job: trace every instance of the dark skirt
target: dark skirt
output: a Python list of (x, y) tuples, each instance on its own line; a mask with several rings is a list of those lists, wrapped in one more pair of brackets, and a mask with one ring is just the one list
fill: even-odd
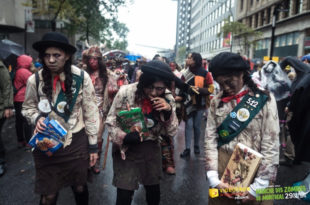
[(88, 138), (86, 134), (84, 129), (83, 129), (77, 133), (74, 133), (72, 137), (72, 141), (70, 145), (64, 148), (61, 148), (54, 153), (50, 158), (44, 153), (39, 150), (35, 149), (33, 153), (34, 160), (35, 164), (36, 173), (35, 184), (35, 192), (42, 195), (54, 194), (58, 192), (61, 188), (68, 186), (72, 186), (85, 185), (87, 182), (89, 161), (88, 144)]
[(162, 165), (160, 143), (153, 141), (146, 141), (136, 145), (131, 145), (126, 152), (126, 160), (121, 159), (120, 151), (117, 146), (113, 144), (112, 152), (114, 177), (113, 178), (113, 185), (119, 188), (127, 190), (134, 190), (139, 188), (139, 184), (146, 185), (154, 185), (159, 184), (162, 174)]

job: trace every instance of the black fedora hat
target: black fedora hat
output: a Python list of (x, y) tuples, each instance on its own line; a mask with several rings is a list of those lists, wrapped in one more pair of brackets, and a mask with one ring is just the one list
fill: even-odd
[(143, 73), (144, 74), (156, 76), (167, 80), (172, 81), (175, 79), (175, 76), (171, 70), (171, 69), (167, 63), (157, 60), (153, 60), (149, 62), (143, 65), (142, 65), (141, 69)]
[(70, 45), (68, 40), (67, 37), (60, 33), (56, 32), (49, 32), (45, 34), (44, 35), (41, 40), (41, 41), (36, 42), (32, 45), (35, 50), (39, 52), (41, 52), (45, 50), (46, 48), (51, 47), (55, 47), (63, 49), (66, 52), (70, 54), (74, 54), (76, 52), (76, 48), (74, 46)]

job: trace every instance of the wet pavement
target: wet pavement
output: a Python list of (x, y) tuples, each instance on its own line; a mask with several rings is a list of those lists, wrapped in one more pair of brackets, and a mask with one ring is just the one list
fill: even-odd
[[(188, 159), (182, 159), (178, 156), (184, 148), (184, 123), (181, 123), (178, 135), (175, 139), (175, 149), (176, 175), (172, 176), (164, 174), (161, 184), (161, 205), (207, 205), (208, 197), (208, 186), (205, 177), (203, 154), (198, 155), (194, 155), (193, 151)], [(35, 174), (34, 165), (31, 154), (23, 149), (18, 149), (16, 139), (14, 125), (14, 119), (10, 119), (5, 124), (2, 133), (3, 139), (7, 152), (6, 160), (7, 162), (7, 172), (4, 176), (0, 178), (0, 205), (28, 205), (39, 204), (39, 196), (34, 193), (34, 180)], [(109, 152), (106, 169), (99, 174), (93, 177), (93, 182), (88, 185), (90, 194), (89, 199), (89, 205), (96, 205), (103, 204), (106, 205), (111, 205), (115, 204), (116, 196), (116, 188), (112, 186), (112, 181), (113, 173), (112, 166), (111, 155)], [(303, 178), (310, 169), (310, 164), (306, 163), (300, 165), (296, 165), (290, 168), (281, 166), (279, 169), (276, 185), (289, 186), (294, 182), (298, 181)], [(75, 205), (74, 198), (70, 188), (66, 188), (60, 191), (57, 205)], [(145, 193), (143, 187), (136, 191), (134, 196), (133, 205), (142, 205), (146, 204), (145, 199)], [(309, 204), (298, 200), (278, 200), (273, 203), (279, 205), (289, 204), (290, 205), (296, 205)], [(201, 137), (201, 151), (203, 146), (203, 137)]]

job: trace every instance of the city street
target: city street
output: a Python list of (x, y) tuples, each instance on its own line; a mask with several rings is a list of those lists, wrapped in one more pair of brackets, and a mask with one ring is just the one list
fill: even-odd
[[(181, 123), (178, 136), (175, 139), (175, 149), (176, 169), (177, 175), (171, 176), (164, 174), (161, 185), (161, 205), (206, 205), (208, 197), (208, 186), (205, 178), (203, 154), (196, 156), (192, 153), (190, 158), (186, 160), (180, 158), (179, 154), (184, 148), (184, 123)], [(14, 120), (10, 119), (5, 123), (3, 131), (3, 138), (7, 152), (7, 172), (4, 176), (0, 178), (0, 205), (28, 205), (39, 204), (39, 196), (33, 193), (35, 172), (31, 153), (17, 148), (14, 126)], [(102, 204), (107, 205), (111, 205), (115, 204), (116, 194), (116, 189), (112, 185), (112, 178), (113, 174), (112, 169), (111, 156), (109, 153), (106, 169), (93, 178), (93, 182), (89, 184), (90, 200), (90, 205), (97, 205)], [(280, 167), (276, 184), (283, 186), (293, 185), (292, 183), (301, 179), (310, 169), (309, 163), (308, 164), (296, 165), (292, 168)], [(58, 201), (58, 205), (74, 205), (74, 198), (70, 188), (61, 190)], [(135, 205), (145, 205), (144, 189), (141, 186), (140, 189), (135, 193), (133, 203)], [(282, 205), (286, 204), (293, 205), (297, 205), (308, 204), (297, 200), (279, 200), (273, 204)], [(201, 150), (204, 144), (201, 141)]]

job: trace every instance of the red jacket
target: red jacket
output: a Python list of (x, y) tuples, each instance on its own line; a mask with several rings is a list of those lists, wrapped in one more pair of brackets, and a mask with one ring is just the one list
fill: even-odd
[(23, 102), (25, 98), (26, 87), (28, 78), (32, 75), (32, 74), (29, 69), (30, 69), (32, 63), (32, 59), (30, 56), (24, 55), (22, 55), (17, 58), (17, 69), (14, 80), (14, 85), (15, 87), (18, 91), (16, 95), (14, 97), (14, 102)]

